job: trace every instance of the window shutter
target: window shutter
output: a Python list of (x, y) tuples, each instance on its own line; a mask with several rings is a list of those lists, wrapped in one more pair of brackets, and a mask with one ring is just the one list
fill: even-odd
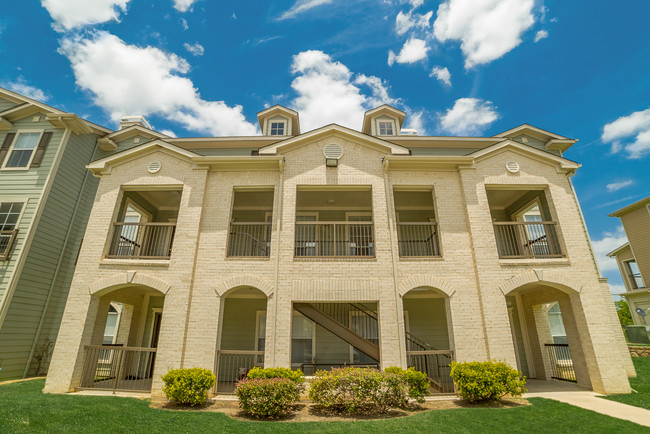
[(44, 132), (39, 142), (37, 148), (36, 146), (35, 154), (30, 167), (34, 168), (39, 167), (43, 158), (46, 149), (53, 134), (53, 132)]
[(0, 149), (0, 166), (1, 166), (8, 153), (10, 147), (16, 135), (16, 133), (8, 133), (5, 138)]

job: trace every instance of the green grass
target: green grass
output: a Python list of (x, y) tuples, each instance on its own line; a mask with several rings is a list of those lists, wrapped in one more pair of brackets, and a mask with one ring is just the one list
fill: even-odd
[(253, 432), (257, 433), (278, 432), (325, 432), (338, 433), (361, 432), (376, 433), (421, 432), (488, 433), (547, 432), (560, 433), (587, 432), (643, 432), (641, 426), (561, 403), (543, 399), (530, 399), (532, 405), (501, 409), (497, 408), (467, 408), (424, 412), (409, 417), (377, 421), (292, 423), (288, 422), (251, 422), (235, 420), (216, 412), (168, 411), (149, 408), (148, 401), (128, 398), (85, 396), (42, 395), (43, 380), (34, 380), (0, 386), (0, 433), (25, 432), (79, 432), (90, 433), (101, 432), (122, 433), (157, 432), (166, 433), (189, 432)]
[(636, 393), (617, 395), (612, 395), (605, 397), (608, 399), (635, 406), (645, 408), (650, 410), (650, 357), (636, 357), (632, 359), (637, 373), (637, 378), (630, 378), (630, 384), (632, 388)]

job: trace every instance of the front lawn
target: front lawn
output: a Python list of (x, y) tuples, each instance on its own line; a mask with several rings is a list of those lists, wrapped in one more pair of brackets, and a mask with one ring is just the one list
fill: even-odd
[(129, 398), (49, 395), (41, 394), (44, 380), (33, 380), (0, 386), (0, 432), (5, 433), (36, 431), (41, 432), (126, 432), (130, 433), (147, 432), (173, 433), (178, 432), (329, 432), (338, 433), (361, 432), (375, 433), (386, 432), (452, 432), (465, 433), (488, 432), (492, 433), (537, 432), (569, 433), (578, 432), (644, 432), (641, 426), (557, 402), (538, 398), (530, 399), (532, 405), (504, 409), (494, 408), (467, 408), (423, 412), (409, 417), (375, 421), (293, 423), (289, 422), (254, 422), (235, 420), (217, 412), (185, 411), (172, 411), (149, 408), (149, 401)]
[(637, 378), (630, 378), (630, 385), (637, 393), (617, 395), (612, 395), (605, 397), (608, 399), (635, 406), (650, 409), (650, 357), (636, 357), (631, 360), (633, 360), (637, 375)]

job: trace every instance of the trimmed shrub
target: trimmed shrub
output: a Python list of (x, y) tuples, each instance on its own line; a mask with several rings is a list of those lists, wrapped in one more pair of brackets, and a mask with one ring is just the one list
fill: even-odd
[(205, 404), (207, 397), (207, 391), (214, 386), (216, 379), (215, 375), (210, 370), (198, 368), (193, 368), (189, 369), (178, 369), (167, 372), (162, 378), (165, 384), (163, 390), (168, 399), (172, 399), (179, 403), (192, 406)]
[(287, 378), (294, 382), (294, 383), (301, 384), (305, 383), (304, 373), (299, 370), (292, 370), (288, 368), (266, 368), (254, 367), (248, 371), (247, 377), (248, 379), (265, 378)]
[(424, 403), (424, 398), (429, 392), (430, 385), (425, 373), (416, 370), (412, 367), (405, 370), (398, 367), (389, 367), (384, 370), (384, 372), (391, 373), (403, 376), (407, 381), (409, 389), (409, 397), (415, 400), (419, 403)]
[(291, 412), (294, 406), (299, 400), (300, 388), (299, 384), (287, 378), (256, 378), (240, 380), (237, 384), (235, 392), (239, 400), (239, 405), (242, 410), (249, 415), (258, 418), (279, 418), (285, 416)]
[(470, 362), (462, 363), (452, 362), (451, 375), (453, 379), (460, 397), (469, 402), (473, 402), (497, 400), (507, 394), (516, 397), (526, 392), (525, 383), (525, 379), (519, 371), (513, 368), (504, 362), (494, 361), (486, 361), (484, 362)]
[(404, 407), (408, 404), (408, 396), (409, 388), (408, 383), (404, 375), (379, 371), (374, 369), (349, 367), (324, 371), (317, 371), (309, 392), (309, 398), (316, 404), (330, 410), (352, 413), (374, 411), (384, 411), (389, 408)]

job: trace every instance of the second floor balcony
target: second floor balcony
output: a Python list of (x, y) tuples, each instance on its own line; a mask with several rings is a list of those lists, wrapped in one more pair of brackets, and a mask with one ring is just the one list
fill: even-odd
[(12, 229), (10, 230), (0, 230), (0, 260), (8, 260), (14, 243), (18, 233), (18, 229)]
[(355, 186), (334, 190), (311, 187), (299, 188), (297, 192), (294, 255), (297, 257), (375, 258), (375, 242), (371, 191), (369, 187)]
[(125, 191), (117, 219), (113, 224), (110, 246), (106, 257), (110, 259), (143, 259), (162, 260), (170, 258), (173, 245), (180, 202), (181, 192), (177, 190), (155, 190), (151, 191)]
[(437, 257), (441, 256), (441, 251), (438, 233), (438, 227), (434, 205), (434, 197), (432, 188), (403, 188), (395, 187), (394, 194), (395, 212), (397, 223), (398, 249), (400, 258), (418, 258)]
[(544, 190), (487, 189), (488, 197), (499, 258), (504, 259), (538, 259), (561, 258), (565, 256), (560, 241), (558, 223), (552, 219), (546, 196)]

